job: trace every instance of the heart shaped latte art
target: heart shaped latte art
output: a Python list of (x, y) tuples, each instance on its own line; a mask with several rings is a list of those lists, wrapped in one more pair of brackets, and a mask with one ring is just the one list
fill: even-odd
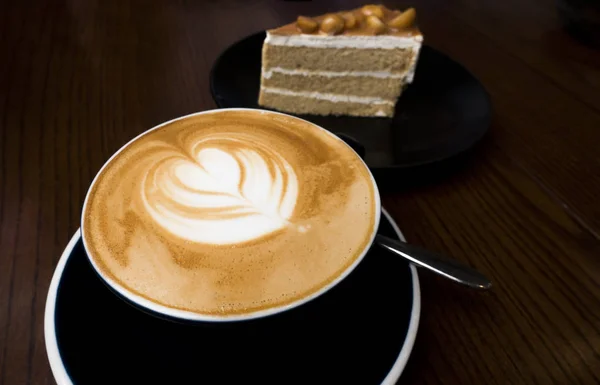
[(287, 227), (294, 210), (298, 196), (298, 181), (293, 169), (284, 157), (267, 148), (252, 146), (228, 139), (196, 143), (188, 154), (173, 152), (152, 166), (145, 175), (142, 185), (142, 201), (145, 209), (157, 224), (170, 233), (187, 241), (219, 245), (232, 245), (255, 240)]

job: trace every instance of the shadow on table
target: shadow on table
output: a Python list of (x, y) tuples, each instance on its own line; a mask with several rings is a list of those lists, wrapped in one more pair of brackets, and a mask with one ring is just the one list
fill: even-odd
[(381, 192), (390, 192), (406, 190), (417, 187), (421, 187), (443, 183), (447, 180), (465, 173), (469, 172), (472, 166), (486, 156), (487, 149), (491, 146), (492, 142), (490, 135), (485, 135), (477, 145), (472, 148), (444, 161), (407, 168), (385, 169), (371, 170), (374, 176)]

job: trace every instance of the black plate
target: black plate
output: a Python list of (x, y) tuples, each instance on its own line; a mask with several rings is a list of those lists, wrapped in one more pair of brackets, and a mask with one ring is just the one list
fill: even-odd
[[(438, 51), (428, 46), (423, 45), (414, 80), (398, 101), (394, 118), (325, 117), (310, 115), (296, 115), (338, 134), (349, 135), (365, 147), (365, 161), (374, 172), (391, 169), (402, 169), (425, 165), (453, 157), (471, 148), (481, 139), (488, 129), (491, 113), (490, 99), (482, 85), (462, 66)], [(257, 103), (260, 80), (261, 48), (266, 34), (262, 32), (250, 36), (234, 44), (224, 51), (214, 64), (210, 75), (211, 91), (216, 104), (221, 108), (243, 107), (248, 108), (262, 108)]]
[[(306, 304), (282, 314), (251, 321), (188, 324), (176, 323), (148, 315), (115, 296), (102, 282), (89, 263), (80, 240), (77, 235), (71, 243), (75, 246), (61, 258), (50, 288), (46, 310), (46, 344), (51, 365), (58, 383), (89, 384), (133, 383), (138, 384), (178, 384), (191, 383), (214, 384), (368, 384), (395, 383), (407, 360), (416, 334), (420, 305), (417, 277), (414, 268), (403, 260), (376, 248), (372, 249), (361, 264), (341, 283), (324, 295)], [(396, 233), (386, 217), (382, 216), (379, 232), (395, 237)]]

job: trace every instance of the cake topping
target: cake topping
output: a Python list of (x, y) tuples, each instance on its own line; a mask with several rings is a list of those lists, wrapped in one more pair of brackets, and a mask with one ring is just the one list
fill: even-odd
[(370, 15), (366, 17), (366, 23), (373, 33), (377, 35), (383, 33), (386, 29), (386, 25), (382, 22), (380, 18), (373, 14)]
[(401, 29), (406, 28), (412, 26), (416, 18), (416, 12), (414, 8), (409, 8), (409, 9), (400, 14), (388, 21), (388, 26), (395, 29)]
[(351, 12), (355, 17), (357, 21), (357, 24), (363, 23), (365, 19), (365, 16), (363, 12), (359, 9), (352, 12)]
[(343, 31), (345, 26), (345, 22), (343, 18), (336, 14), (330, 14), (325, 17), (322, 21), (320, 25), (320, 30), (328, 34), (337, 34)]
[(373, 15), (380, 19), (384, 18), (384, 13), (383, 8), (379, 5), (366, 5), (362, 7), (361, 11), (364, 15), (368, 17), (368, 16)]
[(299, 16), (296, 23), (301, 32), (306, 33), (311, 33), (318, 29), (318, 23), (314, 20), (310, 18), (302, 16)]
[(418, 33), (415, 23), (416, 19), (416, 12), (414, 8), (409, 8), (403, 12), (398, 10), (391, 10), (382, 5), (369, 4), (355, 10), (329, 14), (312, 18), (303, 16), (299, 16), (295, 23), (280, 28), (276, 31), (283, 34), (292, 34), (296, 33), (309, 34), (334, 35), (342, 34), (347, 35), (378, 35), (382, 34), (399, 35)]
[(346, 29), (352, 29), (356, 27), (357, 25), (357, 19), (354, 13), (348, 12), (346, 12), (342, 14), (342, 18), (344, 19), (345, 23), (345, 25), (344, 25)]

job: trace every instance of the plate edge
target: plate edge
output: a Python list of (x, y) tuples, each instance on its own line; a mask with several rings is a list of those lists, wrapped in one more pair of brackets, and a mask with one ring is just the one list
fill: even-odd
[(67, 262), (75, 246), (81, 237), (80, 232), (78, 228), (63, 252), (55, 269), (48, 291), (46, 302), (44, 318), (44, 335), (47, 355), (54, 378), (58, 385), (73, 385), (73, 384), (64, 366), (59, 353), (55, 330), (55, 308), (58, 289), (58, 285)]
[[(409, 264), (411, 270), (413, 285), (413, 302), (411, 311), (411, 315), (405, 341), (398, 357), (387, 375), (384, 379), (381, 385), (395, 385), (399, 379), (405, 367), (412, 352), (417, 335), (421, 309), (421, 299), (420, 284), (417, 269), (415, 265)], [(388, 220), (401, 241), (406, 242), (404, 235), (391, 215), (382, 206), (382, 213)]]

